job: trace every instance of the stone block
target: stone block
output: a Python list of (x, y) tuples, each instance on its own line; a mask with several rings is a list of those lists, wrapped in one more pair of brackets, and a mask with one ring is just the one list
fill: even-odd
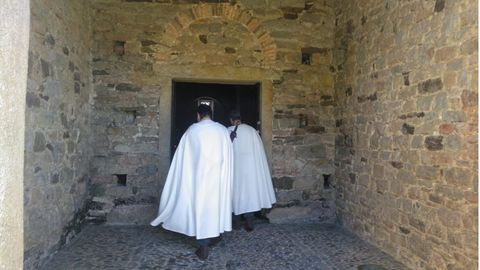
[(434, 12), (442, 12), (444, 10), (445, 6), (445, 0), (437, 0), (435, 1)]
[(424, 140), (423, 136), (414, 136), (411, 143), (411, 147), (414, 149), (418, 149), (423, 147)]
[(439, 130), (440, 134), (444, 135), (448, 135), (454, 132), (456, 129), (455, 125), (451, 124), (441, 124), (439, 128)]
[(423, 221), (412, 216), (409, 217), (409, 222), (410, 226), (414, 227), (415, 228), (421, 232), (425, 232), (426, 225)]
[(462, 225), (462, 219), (459, 213), (455, 211), (444, 208), (441, 208), (437, 210), (437, 214), (441, 224), (450, 228), (460, 228)]
[(113, 225), (149, 225), (151, 221), (155, 218), (158, 210), (158, 205), (154, 204), (148, 204), (144, 205), (126, 205), (118, 206), (114, 207), (111, 211), (107, 216), (106, 224)]
[(321, 96), (321, 98), (320, 105), (323, 106), (334, 106), (336, 105), (335, 98), (334, 100), (333, 96), (329, 96), (323, 95), (325, 96)]
[(368, 187), (370, 183), (370, 179), (369, 175), (362, 175), (358, 176), (358, 184), (363, 186)]
[(150, 165), (143, 166), (136, 169), (136, 173), (140, 175), (150, 176), (155, 175), (158, 171), (158, 166), (155, 164), (148, 164)]
[(411, 231), (407, 228), (405, 227), (399, 226), (399, 231), (403, 234), (407, 235), (410, 234)]
[(26, 101), (27, 107), (31, 108), (34, 107), (40, 107), (40, 102), (41, 102), (38, 96), (33, 93), (29, 92), (27, 92), (26, 97)]
[(447, 47), (441, 48), (435, 51), (435, 61), (438, 62), (444, 62), (449, 60), (455, 57), (456, 53), (456, 47), (452, 47)]
[(293, 204), (299, 203), (302, 199), (302, 191), (298, 190), (283, 191), (281, 190), (277, 192), (277, 202), (280, 204), (290, 204), (295, 203)]
[(399, 181), (393, 180), (389, 182), (391, 183), (390, 184), (389, 191), (397, 197), (400, 196), (404, 195), (405, 191), (405, 188), (404, 183), (403, 183)]
[(338, 147), (342, 147), (345, 146), (345, 136), (343, 135), (336, 135), (335, 141), (335, 145), (338, 149)]
[(432, 251), (431, 245), (428, 241), (423, 241), (421, 237), (417, 234), (410, 234), (408, 239), (407, 242), (407, 247), (414, 252), (419, 257), (425, 260), (429, 258)]
[(325, 133), (326, 130), (325, 127), (321, 126), (306, 126), (306, 128), (305, 128), (308, 133)]
[(465, 112), (461, 111), (444, 111), (442, 115), (443, 120), (454, 123), (457, 122), (465, 122), (466, 120), (466, 116)]
[(372, 176), (376, 178), (380, 179), (384, 177), (385, 169), (385, 167), (381, 165), (374, 165), (373, 168)]
[(268, 220), (269, 218), (270, 223), (277, 224), (287, 224), (310, 223), (326, 223), (331, 224), (334, 222), (334, 218), (331, 217), (331, 213), (333, 209), (325, 208), (318, 204), (314, 204), (306, 206), (295, 206), (283, 208), (273, 208), (267, 215)]
[(285, 177), (286, 176), (278, 178), (276, 177), (272, 179), (273, 181), (274, 187), (278, 189), (286, 189), (288, 190), (293, 188), (294, 178), (290, 177)]
[(51, 64), (45, 60), (44, 59), (40, 59), (41, 63), (41, 69), (42, 75), (44, 78), (48, 77), (52, 75), (52, 71)]
[(280, 129), (293, 128), (298, 127), (299, 125), (299, 120), (295, 118), (282, 118), (276, 120), (277, 124)]
[(416, 176), (422, 179), (431, 180), (438, 180), (440, 170), (438, 169), (440, 168), (429, 166), (418, 166), (416, 169)]
[(402, 169), (404, 167), (403, 162), (397, 161), (391, 161), (390, 163), (392, 166), (393, 167), (397, 169)]
[[(300, 11), (304, 9), (305, 7), (305, 0), (280, 0), (279, 6), (283, 8), (287, 7), (292, 8), (293, 8)], [(276, 5), (278, 4), (271, 3), (271, 5)]]
[(92, 75), (96, 76), (109, 75), (109, 72), (105, 70), (93, 70), (92, 73)]
[(300, 159), (296, 159), (295, 162), (297, 170), (301, 172), (303, 176), (314, 176), (312, 175), (320, 176), (320, 174), (333, 174), (333, 170), (330, 165), (328, 160), (320, 159), (315, 159), (307, 161)]
[(114, 147), (114, 151), (122, 153), (157, 153), (158, 151), (158, 145), (156, 144), (142, 143), (137, 143), (132, 145), (126, 144), (121, 144), (117, 145)]
[(441, 92), (436, 95), (433, 102), (433, 110), (438, 111), (443, 111), (448, 109), (448, 103), (447, 94), (443, 92)]
[(402, 126), (402, 130), (401, 130), (403, 134), (408, 135), (413, 135), (415, 130), (415, 127), (406, 123), (405, 122)]
[(368, 95), (361, 95), (357, 97), (357, 99), (358, 103), (362, 103), (368, 101), (376, 101), (377, 99), (377, 94), (375, 91), (375, 93)]
[(434, 100), (435, 99), (431, 96), (427, 96), (423, 97), (419, 97), (416, 101), (416, 105), (418, 110), (426, 111), (430, 111)]
[(439, 91), (443, 88), (443, 84), (441, 79), (439, 78), (435, 78), (437, 79), (430, 79), (422, 82), (418, 84), (418, 90), (419, 94), (423, 94), (432, 93)]
[(468, 108), (472, 108), (478, 106), (478, 93), (474, 92), (475, 91), (464, 90), (462, 93), (461, 97), (463, 106), (464, 109)]
[(443, 81), (445, 86), (447, 89), (453, 87), (457, 82), (457, 76), (456, 72), (446, 72), (444, 75)]
[(283, 17), (287, 20), (293, 20), (298, 19), (298, 12), (302, 10), (294, 8), (287, 7), (283, 7), (281, 8), (282, 10), (284, 15)]
[(460, 48), (460, 53), (463, 55), (468, 55), (472, 54), (478, 50), (478, 38), (473, 38), (463, 42)]
[(300, 190), (314, 190), (318, 188), (319, 187), (319, 183), (320, 181), (317, 176), (310, 175), (306, 176), (296, 177), (296, 179), (293, 185), (294, 188)]
[(444, 146), (443, 146), (442, 142), (443, 140), (443, 136), (428, 136), (426, 137), (425, 138), (425, 146), (428, 150), (435, 151), (442, 150)]
[(319, 145), (312, 145), (300, 146), (296, 147), (296, 153), (299, 158), (307, 159), (324, 158), (326, 157), (326, 149), (325, 145), (321, 144), (317, 144)]
[(447, 182), (456, 186), (460, 186), (469, 187), (471, 186), (472, 182), (471, 172), (469, 170), (462, 168), (451, 168), (446, 170), (445, 175), (445, 179)]
[(447, 70), (454, 70), (452, 71), (460, 70), (465, 66), (464, 59), (460, 58), (459, 58), (451, 60), (447, 64)]
[(43, 133), (39, 132), (35, 132), (34, 142), (33, 147), (33, 151), (36, 152), (41, 152), (45, 150), (46, 148), (46, 141), (45, 136)]
[(460, 136), (456, 135), (450, 135), (445, 137), (446, 141), (445, 139), (446, 148), (454, 151), (458, 151), (462, 150), (463, 146), (463, 140)]
[(289, 136), (285, 138), (284, 137), (283, 143), (290, 145), (302, 145), (304, 140), (303, 136)]
[(140, 86), (132, 84), (126, 83), (120, 83), (116, 85), (115, 88), (118, 91), (137, 92), (141, 91), (143, 89)]
[(442, 197), (437, 194), (431, 193), (433, 194), (429, 194), (429, 201), (439, 204), (442, 204), (444, 200), (443, 201), (443, 197)]

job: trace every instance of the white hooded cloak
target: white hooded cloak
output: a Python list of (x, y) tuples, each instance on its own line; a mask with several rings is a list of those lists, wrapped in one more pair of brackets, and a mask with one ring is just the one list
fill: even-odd
[(232, 144), (227, 129), (222, 125), (211, 120), (203, 120), (190, 126), (182, 137), (174, 155), (162, 193), (157, 218), (151, 222), (152, 226), (162, 225), (165, 229), (201, 239), (215, 237), (226, 231), (231, 231), (233, 160)]
[[(250, 126), (245, 124), (239, 124), (236, 132), (237, 136), (233, 141), (234, 155), (234, 169), (233, 192), (233, 211), (235, 215), (258, 211), (264, 208), (271, 208), (276, 201), (270, 173), (263, 145), (261, 138), (256, 130)], [(228, 128), (231, 133), (234, 129), (235, 125)]]

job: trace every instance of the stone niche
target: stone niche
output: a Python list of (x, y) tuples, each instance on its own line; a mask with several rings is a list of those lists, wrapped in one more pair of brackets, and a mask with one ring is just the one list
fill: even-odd
[[(288, 219), (333, 222), (335, 214), (334, 193), (335, 180), (333, 167), (335, 134), (333, 82), (334, 70), (332, 63), (334, 28), (333, 1), (292, 1), (269, 3), (265, 1), (238, 1), (231, 3), (176, 4), (155, 2), (93, 0), (93, 75), (95, 93), (92, 118), (94, 156), (91, 169), (92, 180), (90, 190), (92, 200), (88, 219), (115, 224), (145, 224), (156, 215), (159, 196), (169, 167), (172, 90), (172, 81), (231, 83), (260, 82), (262, 135), (271, 164), (278, 201), (277, 208), (306, 209), (301, 216)], [(271, 211), (271, 221), (285, 222), (284, 209)], [(331, 175), (329, 188), (324, 189), (324, 175)], [(118, 183), (118, 175), (126, 175), (126, 185)], [(308, 63), (301, 60), (307, 53)]]

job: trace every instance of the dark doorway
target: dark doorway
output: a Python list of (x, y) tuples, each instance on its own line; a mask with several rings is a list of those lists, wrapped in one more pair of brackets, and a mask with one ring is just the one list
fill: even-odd
[(213, 113), (213, 120), (222, 124), (227, 127), (230, 125), (228, 117), (229, 112), (234, 109), (240, 110), (243, 122), (257, 129), (260, 129), (259, 114), (259, 105), (260, 83), (244, 84), (203, 83), (183, 82), (173, 81), (172, 121), (171, 140), (171, 158), (183, 134), (191, 124), (196, 123), (196, 109), (199, 104), (203, 103), (212, 107)]

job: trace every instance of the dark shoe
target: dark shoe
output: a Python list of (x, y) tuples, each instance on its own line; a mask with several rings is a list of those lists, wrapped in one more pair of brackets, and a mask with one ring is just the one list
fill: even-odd
[(202, 260), (206, 260), (208, 258), (209, 254), (209, 248), (207, 247), (199, 247), (196, 251), (195, 253), (201, 261)]
[(223, 238), (221, 235), (219, 236), (214, 238), (210, 241), (209, 246), (212, 247), (218, 244)]
[(247, 218), (245, 221), (244, 225), (244, 229), (248, 232), (250, 232), (254, 230), (254, 225), (253, 220), (254, 222), (253, 218)]
[(232, 226), (233, 230), (240, 230), (242, 225), (242, 222), (239, 220), (235, 220), (232, 222)]

